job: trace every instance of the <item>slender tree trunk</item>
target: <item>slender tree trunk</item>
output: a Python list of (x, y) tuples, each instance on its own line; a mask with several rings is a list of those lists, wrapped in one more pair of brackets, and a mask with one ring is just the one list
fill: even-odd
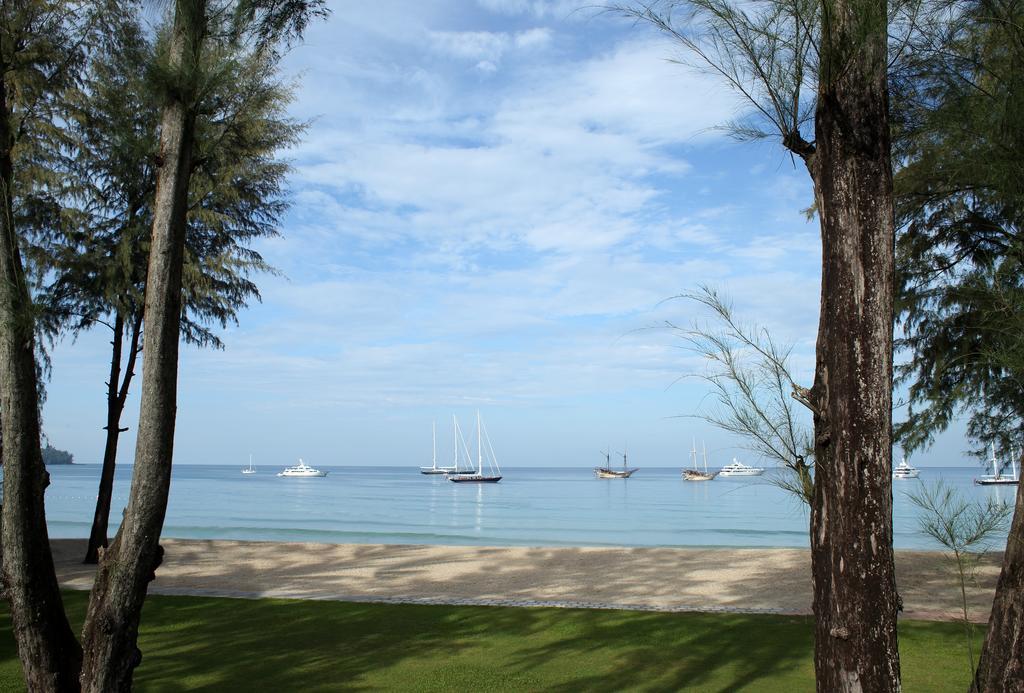
[(205, 0), (178, 0), (168, 62), (180, 85), (169, 94), (161, 122), (160, 163), (155, 201), (153, 233), (146, 287), (143, 375), (140, 414), (131, 495), (119, 532), (101, 560), (93, 587), (83, 635), (85, 654), (82, 677), (83, 690), (98, 693), (130, 690), (134, 670), (142, 658), (137, 646), (138, 625), (147, 589), (164, 553), (159, 543), (169, 492), (175, 420), (177, 367), (181, 309), (181, 281), (186, 225), (187, 201), (195, 120), (193, 101), (195, 73), (204, 33)]
[(115, 318), (110, 377), (108, 382), (106, 440), (103, 462), (93, 522), (86, 554), (83, 562), (87, 564), (97, 564), (100, 549), (108, 546), (107, 530), (112, 500), (112, 493), (119, 435), (127, 429), (120, 427), (120, 420), (134, 372), (139, 346), (142, 315), (138, 315), (132, 320), (128, 359), (124, 373), (124, 381), (120, 382), (121, 372), (122, 346), (126, 321), (119, 310)]
[(1010, 691), (1024, 691), (1024, 494), (1018, 489), (1014, 513), (1000, 576), (997, 585), (986, 637), (971, 690), (983, 693)]
[(894, 227), (887, 92), (887, 21), (885, 0), (835, 0), (824, 4), (815, 150), (807, 162), (814, 182), (822, 235), (823, 267), (815, 380), (810, 399), (814, 409), (816, 474), (811, 520), (811, 539), (816, 631), (815, 656), (817, 690), (823, 693), (851, 691), (896, 691), (901, 689), (896, 624), (899, 599), (896, 591), (892, 542), (891, 430), (894, 261)]
[(12, 210), (13, 166), (11, 154), (14, 141), (5, 79), (0, 74), (0, 404), (3, 447), (4, 501), (2, 510), (3, 586), (10, 605), (14, 633), (28, 689), (32, 691), (77, 691), (82, 652), (65, 616), (49, 544), (44, 511), (44, 491), (49, 482), (42, 460), (34, 343), (34, 323), (31, 302), (24, 274)]

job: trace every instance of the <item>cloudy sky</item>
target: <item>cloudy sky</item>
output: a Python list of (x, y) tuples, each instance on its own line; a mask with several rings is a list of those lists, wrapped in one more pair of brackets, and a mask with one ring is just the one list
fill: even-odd
[[(625, 449), (638, 467), (681, 465), (694, 438), (707, 440), (713, 463), (752, 458), (734, 440), (691, 417), (708, 404), (706, 386), (686, 376), (704, 368), (662, 324), (685, 324), (707, 317), (686, 301), (664, 300), (707, 283), (731, 298), (740, 317), (767, 326), (779, 340), (795, 343), (798, 373), (810, 384), (818, 298), (820, 249), (816, 227), (800, 213), (812, 200), (807, 174), (774, 144), (737, 144), (716, 129), (743, 106), (710, 77), (677, 63), (675, 47), (650, 29), (570, 0), (386, 0), (338, 6), (286, 60), (287, 71), (302, 78), (292, 113), (311, 122), (304, 144), (291, 150), (293, 206), (278, 238), (259, 247), (284, 276), (260, 279), (263, 301), (242, 313), (240, 324), (223, 333), (224, 351), (185, 349), (181, 364), (175, 462), (243, 464), (253, 452), (258, 464), (281, 466), (299, 456), (320, 465), (429, 464), (432, 420), (438, 422), (440, 455), (447, 456), (451, 414), (468, 421), (480, 409), (502, 465), (593, 465), (602, 448)], [(97, 331), (58, 347), (44, 416), (49, 440), (84, 462), (100, 461), (109, 334)], [(120, 459), (131, 460), (138, 403), (133, 397), (126, 413)], [(922, 464), (956, 462), (961, 444), (916, 459)]]

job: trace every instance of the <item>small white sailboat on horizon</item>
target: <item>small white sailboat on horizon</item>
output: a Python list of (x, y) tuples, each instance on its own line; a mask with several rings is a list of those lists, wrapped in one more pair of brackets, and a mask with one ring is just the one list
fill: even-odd
[(249, 458), (249, 464), (247, 468), (243, 468), (241, 471), (242, 474), (255, 474), (256, 472), (253, 466), (253, 457), (250, 453)]
[(1019, 484), (1019, 475), (1016, 463), (1016, 449), (1011, 454), (1011, 475), (1005, 476), (1000, 473), (1000, 466), (996, 456), (994, 442), (991, 445), (991, 461), (993, 474), (980, 477), (975, 479), (974, 483), (978, 485), (1015, 485)]
[[(458, 471), (457, 459), (455, 465), (451, 466), (438, 466), (437, 461), (436, 430), (436, 423), (432, 423), (433, 443), (433, 459), (431, 467), (420, 467), (420, 474), (431, 475), (446, 474)], [(457, 456), (457, 448), (456, 453)]]

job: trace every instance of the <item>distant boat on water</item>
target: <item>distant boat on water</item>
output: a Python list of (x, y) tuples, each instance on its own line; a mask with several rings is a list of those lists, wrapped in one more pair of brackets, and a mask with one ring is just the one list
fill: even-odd
[(287, 467), (281, 472), (276, 475), (279, 477), (323, 477), (327, 476), (328, 472), (319, 470), (305, 464), (300, 457), (297, 465), (293, 466)]
[(445, 474), (458, 471), (457, 458), (458, 451), (455, 447), (455, 465), (451, 466), (438, 466), (437, 461), (436, 434), (436, 424), (432, 424), (433, 442), (433, 459), (432, 466), (428, 467), (420, 467), (420, 474), (431, 475)]
[(1015, 485), (1019, 484), (1019, 475), (1016, 464), (1016, 454), (1011, 454), (1011, 475), (1005, 476), (1000, 473), (1000, 467), (995, 452), (994, 442), (991, 447), (992, 456), (991, 459), (993, 474), (984, 476), (974, 479), (974, 483), (980, 485)]
[[(477, 413), (478, 453), (476, 470), (449, 472), (446, 476), (448, 480), (457, 483), (497, 483), (502, 477), (491, 443), (483, 427), (482, 420), (478, 411)], [(486, 439), (488, 455), (485, 459), (488, 473), (484, 473), (485, 460), (483, 443)], [(456, 436), (459, 437), (458, 430), (456, 421)]]
[(691, 453), (692, 465), (692, 469), (682, 469), (682, 478), (687, 481), (710, 481), (714, 479), (718, 472), (709, 472), (707, 462), (706, 445), (702, 442), (704, 468), (701, 472), (697, 466), (697, 453), (694, 439)]
[(241, 471), (242, 474), (254, 474), (257, 472), (253, 467), (252, 460), (252, 456), (250, 453), (249, 460), (249, 464), (247, 468), (243, 468)]
[(899, 465), (897, 465), (892, 472), (892, 477), (894, 480), (901, 479), (914, 479), (919, 478), (920, 470), (910, 465), (903, 457)]
[(599, 478), (629, 478), (638, 468), (628, 468), (626, 452), (621, 453), (623, 460), (623, 465), (622, 469), (612, 468), (610, 462), (610, 448), (601, 454), (605, 455), (606, 465), (594, 469), (595, 475)]
[(759, 476), (765, 472), (763, 468), (749, 466), (739, 462), (734, 457), (732, 462), (721, 469), (719, 475), (724, 477), (737, 476)]

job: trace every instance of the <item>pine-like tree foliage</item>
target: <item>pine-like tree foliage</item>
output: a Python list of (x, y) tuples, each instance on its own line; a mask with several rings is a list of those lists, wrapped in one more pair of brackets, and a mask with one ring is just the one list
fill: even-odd
[(74, 85), (92, 27), (96, 3), (50, 0), (25, 0), (0, 4), (0, 242), (0, 397), (4, 494), (2, 510), (3, 593), (10, 606), (12, 627), (24, 667), (27, 688), (34, 691), (75, 690), (82, 653), (65, 615), (50, 552), (45, 519), (44, 492), (48, 482), (40, 448), (39, 375), (35, 353), (36, 310), (32, 301), (24, 258), (25, 241), (31, 231), (60, 226), (64, 219), (54, 191), (60, 188), (58, 169), (64, 133), (55, 112), (63, 94)]
[[(322, 3), (268, 0), (176, 0), (166, 49), (148, 47), (143, 33), (126, 28), (139, 4), (130, 1), (23, 0), (0, 3), (0, 314), (0, 396), (3, 413), (3, 586), (29, 690), (130, 691), (133, 671), (141, 660), (135, 642), (143, 600), (162, 553), (158, 543), (168, 496), (174, 423), (179, 334), (200, 343), (217, 343), (208, 326), (232, 320), (244, 301), (258, 296), (249, 274), (266, 266), (247, 243), (272, 233), (285, 208), (283, 183), (287, 167), (274, 153), (295, 140), (303, 128), (282, 115), (290, 93), (274, 72), (282, 47), (299, 38), (309, 19), (323, 13)], [(146, 281), (147, 365), (153, 373), (144, 382), (135, 472), (124, 525), (141, 530), (124, 539), (121, 531), (97, 574), (79, 647), (64, 613), (48, 543), (43, 496), (47, 481), (41, 458), (34, 332), (49, 319), (77, 321), (78, 327), (112, 312), (123, 325), (121, 310), (136, 310), (143, 290), (136, 280), (148, 238), (155, 249)], [(32, 300), (25, 259), (37, 284), (51, 286), (50, 311), (42, 317)], [(191, 279), (181, 282), (184, 256), (189, 257)], [(153, 52), (153, 70), (139, 72), (148, 52)]]
[[(64, 233), (47, 243), (43, 255), (52, 280), (44, 290), (51, 326), (78, 332), (119, 313), (127, 322), (141, 314), (156, 182), (156, 165), (161, 76), (156, 59), (162, 47), (151, 42), (130, 14), (117, 23), (116, 33), (90, 63), (87, 79), (67, 109), (74, 155), (69, 160), (64, 205), (71, 223), (64, 223)], [(286, 177), (290, 168), (279, 152), (297, 141), (304, 127), (284, 113), (293, 91), (278, 75), (273, 56), (222, 39), (206, 54), (198, 107), (196, 152), (190, 190), (186, 260), (183, 281), (182, 339), (201, 346), (223, 346), (212, 328), (237, 321), (237, 313), (260, 294), (253, 275), (274, 270), (252, 246), (258, 239), (274, 236), (288, 207)]]
[(1024, 187), (1024, 4), (1016, 0), (986, 0), (949, 6), (921, 36), (893, 81), (896, 143), (899, 167), (895, 180), (900, 227), (897, 249), (900, 292), (896, 316), (903, 335), (896, 344), (909, 358), (898, 367), (898, 380), (909, 385), (909, 416), (895, 430), (907, 450), (924, 446), (961, 414), (968, 414), (968, 433), (981, 455), (990, 442), (1007, 451), (1024, 443)]

